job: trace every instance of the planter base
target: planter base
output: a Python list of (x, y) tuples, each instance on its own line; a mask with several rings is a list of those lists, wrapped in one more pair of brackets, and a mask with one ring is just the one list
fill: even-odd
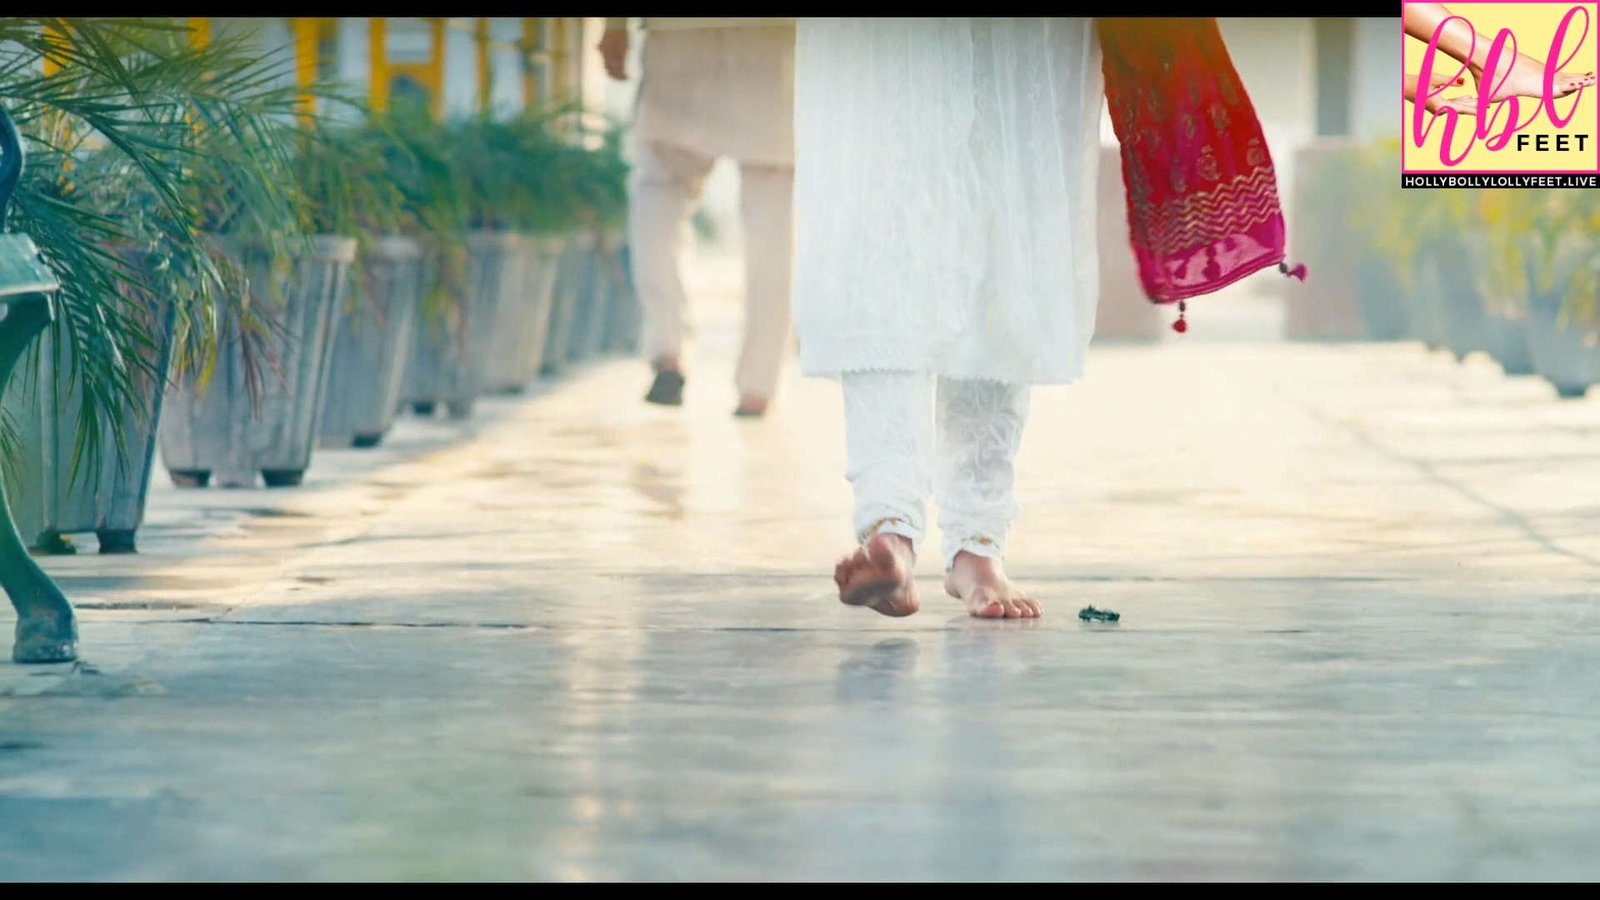
[(97, 531), (97, 535), (99, 547), (99, 553), (103, 555), (121, 555), (137, 553), (136, 540), (136, 531), (129, 529), (109, 529)]
[(175, 486), (185, 488), (204, 488), (209, 484), (212, 473), (208, 470), (169, 470), (171, 479)]
[(299, 470), (262, 470), (263, 483), (269, 488), (292, 487), (300, 485), (303, 481), (305, 469)]

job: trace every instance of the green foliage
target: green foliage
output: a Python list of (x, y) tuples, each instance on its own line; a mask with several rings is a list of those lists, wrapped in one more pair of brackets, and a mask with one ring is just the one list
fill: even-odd
[[(205, 366), (220, 339), (224, 319), (238, 322), (248, 350), (271, 324), (254, 316), (243, 275), (211, 236), (215, 233), (249, 234), (286, 248), (295, 218), (289, 148), (283, 124), (294, 103), (281, 57), (254, 51), (237, 38), (192, 48), (183, 28), (165, 19), (0, 18), (0, 103), (12, 114), (29, 145), (29, 166), (13, 203), (11, 227), (31, 234), (63, 284), (55, 333), (69, 383), (46, 386), (59, 392), (77, 384), (85, 397), (78, 424), (77, 458), (96, 464), (104, 425), (119, 449), (125, 444), (120, 417), (110, 413), (133, 406), (139, 380), (166, 376), (150, 370), (149, 307), (160, 298), (177, 304), (179, 356)], [(45, 59), (61, 68), (52, 75), (42, 75)]]
[(1404, 189), (1398, 187), (1399, 144), (1397, 140), (1371, 144), (1356, 167), (1353, 227), (1361, 230), (1370, 249), (1387, 261), (1400, 285), (1408, 291), (1417, 290), (1418, 260), (1466, 237), (1473, 239), (1470, 261), (1485, 301), (1502, 314), (1518, 315), (1531, 305), (1559, 308), (1568, 323), (1590, 330), (1600, 328), (1595, 299), (1600, 281), (1600, 200), (1592, 191)]
[[(315, 88), (321, 109), (355, 115), (303, 117), (287, 48), (259, 52), (239, 33), (193, 48), (184, 25), (167, 18), (0, 18), (0, 104), (14, 117), (28, 144), (29, 166), (13, 203), (10, 226), (32, 235), (63, 284), (54, 334), (68, 382), (47, 389), (81, 389), (85, 400), (78, 425), (78, 456), (96, 466), (105, 427), (119, 450), (126, 444), (118, 411), (134, 406), (143, 379), (166, 377), (150, 364), (159, 335), (152, 332), (148, 311), (165, 300), (176, 305), (175, 364), (207, 381), (218, 347), (237, 341), (243, 348), (248, 378), (258, 385), (274, 323), (239, 261), (245, 246), (287, 267), (312, 234), (406, 234), (423, 240), (438, 272), (428, 306), (447, 307), (464, 293), (467, 231), (484, 227), (550, 235), (617, 225), (626, 217), (626, 172), (620, 128), (565, 107), (529, 113), (505, 122), (479, 117), (444, 125), (402, 101), (385, 115), (374, 115), (327, 85)], [(8, 423), (0, 422), (0, 448), (12, 439)], [(43, 75), (46, 59), (60, 71)]]

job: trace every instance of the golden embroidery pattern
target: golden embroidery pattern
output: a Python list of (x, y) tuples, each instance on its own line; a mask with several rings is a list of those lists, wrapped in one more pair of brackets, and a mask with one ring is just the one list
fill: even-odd
[(1271, 166), (1263, 166), (1218, 185), (1215, 189), (1180, 198), (1154, 209), (1145, 204), (1146, 213), (1140, 216), (1146, 224), (1157, 223), (1147, 230), (1147, 237), (1153, 249), (1163, 256), (1172, 256), (1244, 233), (1277, 215), (1280, 208), (1275, 172)]

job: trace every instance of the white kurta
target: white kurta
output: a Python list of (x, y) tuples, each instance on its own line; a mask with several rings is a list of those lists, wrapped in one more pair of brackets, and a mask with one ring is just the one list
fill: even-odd
[(1097, 292), (1095, 200), (1103, 94), (1099, 47), (1091, 19), (891, 18), (801, 18), (798, 24), (795, 64), (796, 227), (793, 296), (803, 372), (824, 377), (865, 370), (913, 370), (951, 377), (1043, 384), (1072, 382), (1080, 375), (1093, 329)]

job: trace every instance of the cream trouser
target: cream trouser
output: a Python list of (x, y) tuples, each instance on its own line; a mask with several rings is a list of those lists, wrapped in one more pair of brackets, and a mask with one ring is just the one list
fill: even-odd
[[(630, 235), (633, 272), (644, 315), (644, 352), (649, 360), (679, 355), (688, 327), (688, 300), (681, 277), (679, 259), (683, 232), (715, 159), (692, 150), (659, 142), (642, 142), (633, 173)], [(792, 241), (792, 167), (741, 163), (741, 220), (745, 244), (745, 304), (743, 344), (736, 371), (736, 384), (741, 394), (770, 398), (774, 394), (788, 346), (790, 327), (790, 284)]]
[(1019, 511), (1014, 498), (1014, 464), (1029, 411), (1030, 389), (1027, 385), (945, 378), (916, 371), (845, 372), (841, 378), (845, 406), (848, 476), (855, 493), (854, 525), (857, 539), (863, 542), (875, 532), (904, 535), (920, 547), (925, 528), (925, 505), (930, 494), (937, 494), (945, 566), (947, 570), (960, 551), (999, 559), (1003, 554), (1010, 526)]

